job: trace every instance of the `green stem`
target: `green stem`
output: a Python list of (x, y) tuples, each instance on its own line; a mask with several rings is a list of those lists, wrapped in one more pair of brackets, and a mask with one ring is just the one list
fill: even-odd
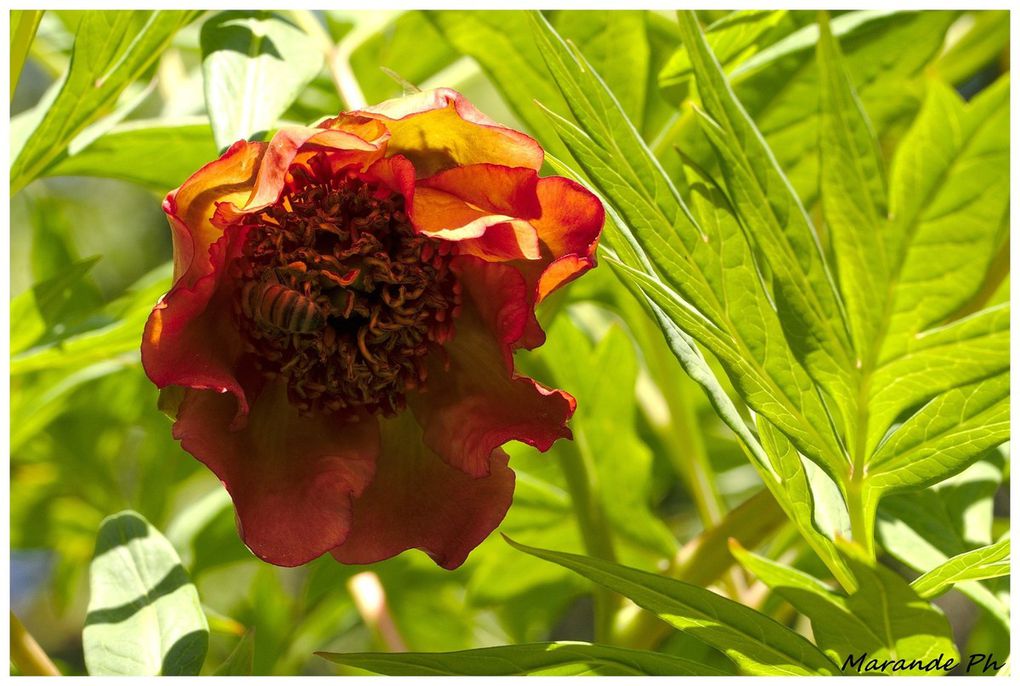
[[(607, 520), (598, 495), (599, 491), (595, 469), (589, 457), (584, 434), (577, 430), (574, 441), (562, 443), (560, 464), (570, 492), (586, 553), (590, 556), (615, 562), (616, 555)], [(612, 627), (613, 618), (620, 601), (620, 597), (597, 584), (594, 591), (595, 611), (595, 642), (608, 642)]]
[(865, 488), (860, 478), (852, 478), (847, 485), (846, 498), (851, 527), (851, 533), (853, 540), (861, 546), (870, 560), (875, 561), (876, 553), (874, 541), (874, 524), (877, 504), (872, 496), (870, 489)]
[(319, 42), (324, 52), (326, 65), (345, 109), (350, 110), (363, 109), (367, 104), (364, 95), (349, 63), (350, 47), (343, 42), (339, 45), (335, 44), (326, 30), (310, 10), (291, 10), (290, 15), (302, 30), (315, 40)]
[(60, 672), (31, 634), (27, 630), (13, 612), (10, 612), (10, 659), (23, 675), (30, 676), (61, 676)]

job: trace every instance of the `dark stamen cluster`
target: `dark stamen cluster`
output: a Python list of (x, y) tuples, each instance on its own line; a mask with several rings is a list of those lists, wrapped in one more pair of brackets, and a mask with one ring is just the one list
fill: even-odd
[(235, 309), (255, 366), (268, 378), (285, 377), (291, 401), (305, 414), (358, 410), (392, 415), (405, 407), (405, 393), (426, 384), (426, 356), (453, 337), (460, 287), (449, 267), (449, 244), (416, 233), (404, 210), (404, 197), (351, 171), (331, 172), (325, 159), (313, 158), (308, 167), (294, 165), (287, 188), (277, 204), (246, 217), (247, 238), (232, 271), (239, 285)]

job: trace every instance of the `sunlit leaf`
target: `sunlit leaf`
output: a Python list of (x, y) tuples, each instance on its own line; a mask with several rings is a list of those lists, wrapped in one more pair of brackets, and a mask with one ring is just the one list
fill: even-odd
[(885, 223), (887, 198), (884, 167), (870, 122), (861, 105), (839, 48), (830, 31), (828, 20), (823, 17), (820, 23), (818, 54), (820, 77), (820, 113), (819, 130), (820, 186), (825, 223), (830, 232), (842, 299), (845, 303), (855, 351), (860, 358), (871, 356), (881, 322), (880, 311), (874, 304), (884, 299), (890, 264), (890, 228)]
[(217, 147), (223, 149), (238, 140), (261, 136), (276, 125), (277, 119), (321, 69), (325, 53), (314, 39), (280, 16), (266, 11), (228, 11), (220, 13), (203, 24), (201, 38), (206, 103)]
[(195, 589), (171, 545), (141, 515), (126, 511), (105, 519), (100, 529), (90, 573), (91, 596), (83, 634), (85, 658), (90, 675), (197, 675), (202, 665), (208, 647), (208, 627)]
[(26, 141), (12, 164), (10, 173), (12, 194), (42, 174), (48, 165), (65, 150), (68, 144), (91, 123), (111, 110), (124, 89), (142, 74), (169, 44), (175, 33), (200, 13), (193, 11), (92, 11), (85, 14), (79, 26), (68, 72), (55, 99)]
[(725, 181), (735, 211), (771, 270), (777, 310), (790, 346), (797, 354), (816, 383), (838, 402), (847, 402), (851, 397), (848, 357), (849, 346), (840, 303), (814, 228), (803, 207), (759, 131), (734, 94), (720, 65), (709, 49), (693, 15), (684, 11), (680, 15), (681, 32), (688, 47), (695, 76), (707, 115), (699, 117), (702, 129), (719, 155)]
[(317, 653), (322, 657), (333, 662), (385, 675), (398, 676), (501, 676), (524, 675), (560, 676), (577, 675), (651, 676), (686, 675), (720, 676), (725, 674), (709, 665), (682, 658), (657, 653), (576, 642), (557, 642), (503, 646), (448, 653)]
[(740, 604), (700, 587), (593, 558), (534, 548), (510, 541), (512, 545), (522, 551), (570, 569), (627, 597), (640, 606), (653, 612), (665, 621), (722, 651), (736, 663), (744, 673), (759, 675), (835, 674), (839, 669), (807, 640), (768, 617)]
[(917, 661), (911, 669), (897, 669), (896, 673), (925, 673), (924, 665), (941, 656), (943, 660), (957, 655), (949, 625), (941, 611), (920, 598), (905, 580), (890, 569), (864, 561), (861, 553), (843, 542), (840, 549), (857, 581), (857, 590), (846, 597), (836, 594), (810, 575), (750, 553), (738, 546), (730, 547), (744, 566), (811, 620), (813, 633), (820, 646), (841, 666), (863, 654), (867, 661), (902, 660), (908, 664)]
[(1010, 539), (1008, 535), (997, 543), (960, 554), (950, 559), (916, 579), (911, 585), (920, 596), (927, 598), (935, 597), (943, 593), (956, 584), (963, 581), (985, 579), (1006, 576), (1010, 574)]
[[(767, 43), (767, 38), (786, 15), (787, 10), (739, 10), (731, 13), (705, 28), (707, 42), (725, 69), (747, 59)], [(659, 74), (658, 81), (660, 87), (676, 102), (682, 101), (687, 93), (686, 87), (691, 77), (692, 67), (687, 49), (683, 46), (676, 50)]]
[(10, 15), (11, 47), (10, 60), (10, 97), (13, 98), (24, 63), (27, 57), (43, 14), (45, 10), (11, 10)]
[(96, 140), (80, 152), (63, 158), (45, 172), (49, 176), (94, 176), (120, 179), (140, 184), (162, 194), (178, 186), (194, 172), (216, 157), (217, 150), (208, 121), (196, 120), (185, 123), (176, 123), (163, 120), (139, 121), (118, 126)]

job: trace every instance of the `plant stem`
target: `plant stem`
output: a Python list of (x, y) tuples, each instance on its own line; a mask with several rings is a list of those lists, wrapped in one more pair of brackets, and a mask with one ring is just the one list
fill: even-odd
[(379, 644), (390, 652), (405, 652), (407, 648), (389, 611), (384, 588), (375, 572), (363, 572), (349, 578), (347, 586), (356, 607), (364, 622)]
[[(562, 443), (560, 464), (570, 492), (586, 553), (593, 557), (615, 562), (616, 554), (606, 518), (598, 495), (599, 491), (595, 469), (588, 455), (585, 437), (582, 431), (576, 430), (575, 441)], [(597, 584), (594, 590), (595, 612), (595, 642), (608, 642), (616, 609), (620, 604), (619, 596)]]
[(23, 675), (30, 676), (61, 676), (60, 672), (31, 634), (27, 630), (13, 612), (10, 612), (10, 659)]
[(367, 104), (365, 97), (350, 66), (350, 46), (344, 47), (344, 41), (339, 45), (335, 44), (323, 26), (310, 10), (291, 10), (290, 15), (298, 26), (313, 39), (320, 43), (325, 55), (325, 62), (338, 93), (343, 101), (345, 109), (350, 110), (363, 109)]
[(876, 553), (874, 541), (874, 531), (875, 505), (873, 499), (863, 485), (862, 480), (852, 477), (847, 486), (846, 498), (851, 527), (852, 540), (861, 546), (870, 560), (876, 560)]

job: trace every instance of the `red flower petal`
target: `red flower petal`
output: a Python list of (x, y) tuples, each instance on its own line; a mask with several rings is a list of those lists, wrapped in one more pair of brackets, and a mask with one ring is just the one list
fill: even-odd
[(281, 566), (299, 566), (346, 541), (351, 525), (351, 500), (363, 493), (372, 478), (380, 444), (378, 422), (370, 416), (349, 424), (326, 417), (301, 417), (288, 402), (283, 386), (273, 385), (260, 392), (244, 429), (232, 431), (228, 428), (236, 410), (232, 397), (209, 391), (187, 390), (173, 433), (184, 449), (203, 462), (220, 478), (234, 500), (241, 538), (257, 557)]
[(405, 200), (405, 213), (410, 214), (413, 208), (415, 181), (415, 170), (410, 161), (399, 155), (383, 158), (376, 161), (366, 170), (366, 175), (382, 183), (390, 190), (403, 196)]
[(331, 552), (338, 561), (349, 564), (366, 564), (386, 559), (411, 548), (421, 549), (444, 568), (453, 569), (461, 565), (469, 553), (499, 525), (511, 504), (515, 476), (507, 466), (507, 456), (499, 449), (487, 457), (487, 477), (475, 479), (449, 466), (422, 444), (421, 432), (411, 415), (406, 412), (396, 418), (381, 421), (382, 447), (374, 479), (368, 489), (354, 502), (354, 524), (346, 541)]
[(444, 171), (420, 182), (416, 191), (416, 208), (412, 218), (419, 229), (437, 238), (459, 242), (459, 253), (476, 255), (491, 261), (523, 259), (535, 260), (541, 257), (537, 232), (527, 220), (539, 216), (541, 211), (536, 193), (537, 175), (533, 169), (505, 167), (491, 164), (478, 164)]
[(437, 237), (458, 242), (460, 253), (476, 255), (494, 262), (524, 258), (537, 262), (518, 264), (535, 291), (534, 304), (538, 303), (554, 290), (595, 265), (594, 254), (604, 221), (604, 210), (597, 198), (579, 184), (561, 177), (539, 178), (533, 169), (509, 168), (491, 164), (477, 164), (447, 170), (420, 182), (416, 194), (417, 206), (413, 218), (418, 228)]
[(234, 376), (233, 367), (239, 348), (238, 334), (229, 317), (229, 306), (213, 302), (219, 286), (219, 266), (224, 263), (229, 245), (221, 239), (222, 231), (210, 222), (215, 203), (220, 200), (239, 200), (250, 193), (265, 145), (240, 142), (234, 145), (219, 159), (204, 167), (167, 196), (163, 205), (173, 231), (175, 266), (175, 283), (170, 292), (157, 304), (146, 323), (141, 348), (142, 363), (148, 375), (159, 388), (174, 385), (229, 391), (237, 396), (242, 411), (246, 411), (244, 394)]
[(457, 258), (456, 269), (466, 287), (462, 316), (457, 320), (455, 338), (444, 347), (449, 357), (447, 370), (438, 356), (429, 361), (429, 383), (425, 392), (409, 395), (408, 402), (423, 429), (425, 443), (451, 465), (475, 477), (488, 474), (491, 451), (511, 440), (520, 440), (545, 452), (556, 439), (572, 437), (565, 423), (573, 414), (576, 402), (568, 393), (546, 388), (533, 380), (514, 373), (510, 347), (523, 335), (532, 312), (526, 298), (523, 278), (511, 267), (471, 258)]
[(420, 178), (430, 176), (438, 171), (465, 164), (492, 163), (513, 167), (528, 167), (536, 170), (541, 167), (544, 157), (543, 149), (535, 140), (520, 132), (504, 127), (485, 116), (460, 94), (450, 89), (442, 88), (397, 98), (352, 114), (379, 119), (385, 123), (391, 134), (388, 146), (389, 152), (406, 155), (414, 164)]
[[(551, 292), (594, 266), (597, 243), (605, 220), (605, 210), (600, 201), (580, 184), (562, 177), (539, 178), (537, 189), (538, 199), (542, 209), (541, 216), (531, 221), (538, 234), (539, 240), (552, 256), (552, 260), (537, 277), (536, 302), (540, 302)], [(530, 265), (522, 266), (531, 283), (534, 276), (528, 271), (537, 271)]]
[(376, 139), (365, 140), (353, 133), (337, 129), (293, 127), (282, 127), (274, 136), (266, 148), (265, 155), (260, 165), (257, 178), (249, 198), (243, 205), (235, 202), (233, 209), (221, 208), (221, 221), (228, 223), (238, 215), (265, 207), (277, 201), (284, 188), (288, 172), (292, 164), (300, 160), (301, 153), (323, 150), (328, 150), (334, 167), (354, 165), (364, 168), (383, 156), (385, 140), (389, 135), (381, 131)]

